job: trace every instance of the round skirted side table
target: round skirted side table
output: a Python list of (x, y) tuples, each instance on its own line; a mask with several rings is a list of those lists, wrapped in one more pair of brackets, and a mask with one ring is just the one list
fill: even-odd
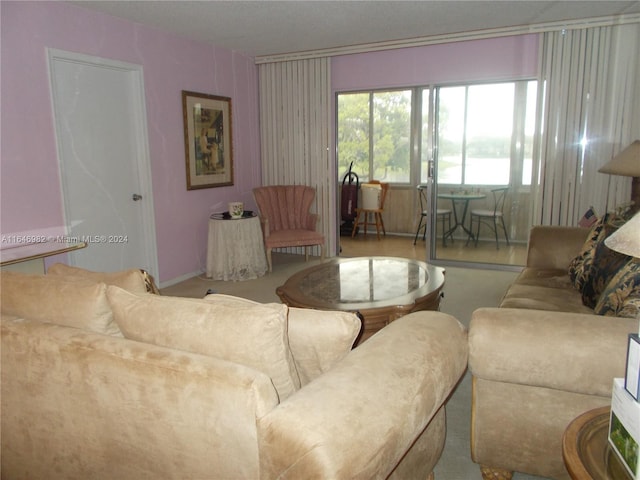
[(206, 276), (214, 280), (235, 281), (254, 279), (264, 275), (267, 270), (267, 265), (263, 240), (263, 236), (259, 217), (245, 211), (245, 216), (236, 220), (224, 214), (213, 214), (209, 221)]

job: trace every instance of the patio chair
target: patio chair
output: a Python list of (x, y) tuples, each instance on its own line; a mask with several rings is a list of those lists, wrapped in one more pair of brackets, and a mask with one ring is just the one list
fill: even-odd
[[(494, 200), (494, 207), (492, 210), (488, 209), (483, 209), (471, 210), (470, 219), (470, 231), (473, 231), (474, 220), (476, 224), (475, 245), (477, 247), (479, 235), (480, 224), (483, 223), (494, 231), (496, 245), (496, 249), (499, 249), (498, 230), (498, 222), (504, 233), (507, 245), (509, 245), (509, 240), (504, 218), (504, 205), (508, 187), (502, 187), (491, 190)], [(471, 235), (467, 238), (467, 244), (471, 236)]]
[[(417, 228), (413, 244), (415, 245), (420, 231), (423, 230), (423, 235), (422, 239), (425, 240), (427, 227), (427, 219), (429, 212), (428, 208), (427, 189), (426, 185), (418, 185), (420, 204), (420, 218), (418, 228)], [(436, 219), (442, 219), (442, 241), (443, 247), (446, 246), (446, 237), (449, 236), (453, 244), (453, 233), (451, 229), (451, 217), (452, 211), (449, 209), (436, 209)], [(445, 220), (447, 223), (445, 226)]]

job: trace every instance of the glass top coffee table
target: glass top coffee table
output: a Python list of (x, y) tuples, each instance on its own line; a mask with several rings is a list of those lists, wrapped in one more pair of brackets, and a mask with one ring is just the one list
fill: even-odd
[(282, 302), (293, 307), (359, 312), (363, 318), (363, 327), (360, 337), (356, 343), (360, 343), (392, 321), (411, 312), (422, 310), (438, 310), (442, 289), (444, 285), (444, 269), (416, 260), (392, 257), (374, 256), (332, 259), (319, 265), (305, 269), (292, 276), (281, 286), (275, 290)]

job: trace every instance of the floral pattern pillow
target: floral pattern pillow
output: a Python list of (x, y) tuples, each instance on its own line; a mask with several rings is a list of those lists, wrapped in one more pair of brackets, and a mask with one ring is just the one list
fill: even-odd
[[(584, 305), (594, 309), (599, 300), (601, 295), (616, 274), (633, 258), (607, 248), (603, 240), (596, 245), (590, 265), (586, 272), (582, 289), (582, 301)], [(609, 230), (609, 227), (605, 227), (605, 231)]]
[(634, 258), (627, 262), (610, 281), (600, 296), (594, 310), (596, 314), (602, 315), (633, 318), (640, 318), (640, 259)]
[(569, 266), (569, 277), (574, 286), (577, 290), (582, 291), (583, 287), (587, 280), (590, 267), (592, 263), (596, 248), (599, 243), (603, 242), (607, 235), (606, 227), (610, 215), (607, 214), (596, 222), (592, 227), (579, 255), (573, 259)]

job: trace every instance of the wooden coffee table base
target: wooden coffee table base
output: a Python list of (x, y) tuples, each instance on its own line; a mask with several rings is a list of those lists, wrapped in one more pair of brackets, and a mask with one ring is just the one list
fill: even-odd
[(293, 307), (359, 312), (363, 320), (363, 328), (356, 344), (361, 343), (394, 320), (409, 313), (422, 310), (438, 310), (444, 281), (444, 269), (414, 260), (391, 257), (358, 257), (356, 258), (333, 259), (321, 264), (304, 270), (290, 277), (283, 286), (277, 287), (276, 292), (282, 302)]

